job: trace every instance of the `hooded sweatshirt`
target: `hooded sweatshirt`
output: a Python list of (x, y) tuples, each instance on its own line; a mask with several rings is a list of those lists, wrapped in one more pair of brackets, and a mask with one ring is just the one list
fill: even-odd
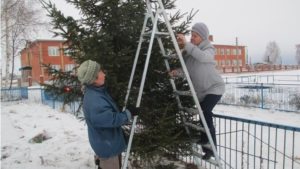
[[(204, 97), (209, 94), (222, 95), (225, 91), (225, 84), (221, 76), (215, 67), (214, 58), (215, 50), (213, 46), (209, 40), (203, 40), (197, 47), (191, 43), (187, 43), (185, 47), (186, 54), (183, 57), (186, 66), (188, 71), (195, 90), (198, 98), (199, 102), (203, 101)], [(183, 72), (182, 68), (177, 69), (180, 73), (184, 73)]]

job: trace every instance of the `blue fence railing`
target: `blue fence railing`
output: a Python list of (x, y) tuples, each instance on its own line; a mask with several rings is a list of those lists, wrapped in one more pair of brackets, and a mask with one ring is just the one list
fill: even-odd
[(3, 89), (2, 87), (1, 92), (1, 102), (6, 102), (15, 101), (23, 99), (28, 99), (28, 91), (27, 87), (21, 87), (19, 88)]

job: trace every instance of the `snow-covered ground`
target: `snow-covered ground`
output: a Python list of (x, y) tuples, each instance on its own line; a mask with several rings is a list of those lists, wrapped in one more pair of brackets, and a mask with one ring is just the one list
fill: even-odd
[[(17, 103), (13, 105), (1, 106), (1, 168), (4, 169), (75, 169), (94, 169), (95, 167), (93, 159), (93, 151), (89, 145), (87, 133), (87, 127), (83, 121), (80, 122), (76, 117), (71, 114), (52, 109), (51, 107), (37, 103), (32, 102), (24, 103)], [(300, 127), (300, 113), (290, 113), (271, 110), (266, 110), (251, 108), (217, 105), (214, 110), (215, 114), (223, 115), (268, 122), (291, 126)], [(51, 138), (40, 143), (29, 143), (28, 140), (40, 133), (46, 131), (46, 136)], [(300, 74), (300, 71), (296, 71), (295, 74)], [(287, 75), (292, 71), (286, 71)]]

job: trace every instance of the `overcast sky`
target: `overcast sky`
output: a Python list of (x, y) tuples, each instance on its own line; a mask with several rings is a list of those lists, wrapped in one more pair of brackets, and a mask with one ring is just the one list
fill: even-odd
[[(197, 22), (204, 22), (208, 26), (211, 35), (213, 35), (215, 43), (235, 45), (237, 36), (239, 45), (247, 46), (249, 59), (251, 58), (251, 63), (257, 62), (261, 62), (266, 49), (267, 44), (271, 41), (275, 41), (279, 46), (281, 53), (280, 55), (284, 64), (295, 64), (295, 54), (296, 52), (295, 45), (300, 43), (300, 0), (177, 0), (176, 4), (177, 8), (172, 13), (180, 9), (182, 13), (189, 12), (194, 8), (194, 11), (199, 10), (190, 26)], [(66, 15), (70, 15), (78, 18), (79, 16), (77, 11), (70, 5), (66, 5), (65, 0), (51, 0), (51, 2), (55, 3), (58, 9), (62, 10)]]

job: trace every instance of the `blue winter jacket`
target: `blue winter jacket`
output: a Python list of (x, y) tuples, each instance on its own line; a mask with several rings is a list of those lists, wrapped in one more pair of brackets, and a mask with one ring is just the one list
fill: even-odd
[(120, 112), (117, 107), (115, 103), (109, 94), (108, 95), (106, 84), (98, 88), (92, 85), (88, 85), (85, 92), (83, 102), (83, 110), (85, 118), (88, 128), (88, 135), (90, 144), (96, 155), (101, 158), (110, 158), (120, 154), (125, 150), (127, 146), (126, 143), (123, 130), (122, 130), (121, 126), (131, 119), (130, 111), (126, 110), (124, 112)]

